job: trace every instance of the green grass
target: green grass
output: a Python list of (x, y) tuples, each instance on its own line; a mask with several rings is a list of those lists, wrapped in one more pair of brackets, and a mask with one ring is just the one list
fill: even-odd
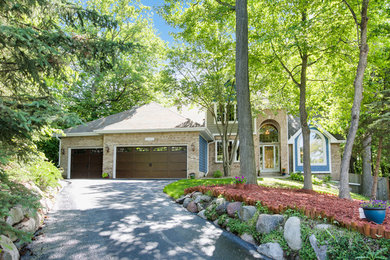
[(176, 199), (184, 195), (184, 190), (191, 187), (203, 185), (206, 186), (222, 184), (231, 184), (233, 180), (232, 178), (224, 178), (222, 179), (183, 179), (172, 183), (165, 186), (163, 191), (171, 197), (175, 198)]
[[(182, 196), (186, 188), (203, 185), (206, 186), (210, 185), (225, 184), (231, 184), (233, 180), (232, 178), (225, 178), (221, 179), (184, 179), (171, 183), (164, 187), (164, 192), (170, 196), (176, 199)], [(262, 186), (271, 187), (290, 188), (301, 189), (304, 183), (296, 181), (287, 179), (273, 178), (262, 178), (257, 182)], [(338, 195), (338, 189), (330, 188), (319, 185), (313, 185), (313, 189), (316, 191), (331, 194)], [(362, 195), (354, 193), (351, 193), (351, 198), (359, 200), (369, 200), (368, 198)]]

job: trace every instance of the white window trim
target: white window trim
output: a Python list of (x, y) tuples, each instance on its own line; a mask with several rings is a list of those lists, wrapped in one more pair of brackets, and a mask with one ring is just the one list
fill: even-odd
[[(237, 112), (237, 105), (235, 104), (233, 104), (234, 108), (234, 119), (236, 120), (230, 120), (227, 122), (231, 123), (235, 123), (235, 121), (238, 125)], [(214, 111), (215, 115), (214, 122), (217, 123), (221, 123), (221, 121), (218, 121), (218, 114), (217, 107), (217, 103), (214, 103)], [(225, 110), (226, 109), (226, 105), (224, 105)]]
[[(218, 160), (218, 143), (222, 143), (222, 140), (216, 140), (215, 143), (215, 163), (223, 163), (223, 161), (222, 160)], [(239, 141), (237, 141), (237, 146), (234, 152), (234, 158), (233, 162), (240, 162), (240, 160), (237, 160), (237, 152), (239, 145)], [(229, 142), (234, 142), (234, 140), (229, 140)]]
[[(310, 129), (310, 132), (314, 132), (318, 134), (320, 137), (322, 141), (324, 154), (324, 163), (311, 163), (311, 166), (327, 166), (327, 152), (326, 141), (323, 134), (317, 130), (313, 129)], [(300, 134), (297, 141), (297, 146), (298, 166), (303, 166), (303, 162), (301, 162), (300, 151), (300, 142), (302, 139), (302, 143), (303, 145), (302, 134)], [(309, 152), (312, 153), (312, 151)]]

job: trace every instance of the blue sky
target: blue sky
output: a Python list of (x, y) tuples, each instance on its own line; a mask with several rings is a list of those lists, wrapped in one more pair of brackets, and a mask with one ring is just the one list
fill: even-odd
[(152, 17), (154, 22), (154, 26), (158, 32), (159, 36), (165, 41), (170, 42), (168, 43), (173, 43), (173, 39), (169, 34), (169, 32), (173, 32), (176, 30), (175, 29), (169, 26), (162, 17), (158, 15), (155, 9), (163, 5), (164, 4), (164, 0), (140, 0), (143, 5), (152, 7), (152, 8), (150, 12), (154, 13)]

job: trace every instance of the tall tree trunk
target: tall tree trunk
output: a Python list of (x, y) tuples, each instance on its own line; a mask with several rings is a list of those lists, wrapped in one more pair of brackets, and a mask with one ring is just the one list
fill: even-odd
[(313, 190), (312, 189), (311, 164), (310, 153), (310, 129), (307, 121), (306, 100), (306, 82), (307, 80), (306, 77), (308, 56), (305, 52), (302, 56), (301, 78), (300, 89), (300, 97), (299, 106), (301, 126), (302, 131), (303, 147), (303, 161), (304, 181), (304, 185), (303, 189)]
[[(303, 161), (304, 181), (304, 185), (303, 189), (312, 190), (311, 164), (310, 153), (310, 130), (309, 125), (307, 121), (306, 98), (307, 76), (308, 59), (308, 55), (306, 47), (305, 43), (300, 53), (302, 63), (301, 64), (301, 71), (299, 89), (300, 89), (299, 112), (302, 132), (303, 150)], [(305, 8), (302, 12), (302, 17), (301, 19), (303, 23), (306, 23), (307, 18), (307, 14)]]
[(377, 154), (376, 163), (374, 171), (373, 182), (372, 186), (370, 199), (373, 200), (377, 199), (376, 198), (377, 188), (378, 180), (378, 176), (380, 165), (381, 156), (383, 140), (383, 136), (382, 135), (379, 137), (379, 141)]
[(351, 119), (350, 126), (344, 151), (341, 164), (340, 179), (339, 197), (351, 199), (349, 188), (349, 165), (352, 153), (353, 144), (355, 139), (359, 121), (360, 113), (361, 102), (363, 97), (363, 82), (364, 74), (367, 64), (367, 58), (369, 49), (367, 42), (367, 24), (368, 20), (367, 13), (368, 8), (369, 0), (363, 0), (361, 10), (361, 20), (359, 24), (356, 19), (356, 15), (350, 7), (346, 0), (344, 0), (351, 12), (355, 19), (355, 23), (360, 29), (360, 42), (359, 46), (360, 52), (359, 57), (359, 61), (355, 78), (354, 83), (354, 99), (352, 108), (351, 113)]
[(371, 134), (368, 134), (368, 135), (364, 137), (363, 142), (362, 163), (362, 173), (363, 171), (362, 178), (362, 193), (363, 195), (368, 197), (371, 195), (372, 183), (373, 181), (371, 167), (371, 145), (372, 139)]
[(257, 184), (255, 159), (254, 150), (253, 131), (249, 88), (248, 65), (248, 23), (247, 0), (236, 0), (236, 77), (237, 98), (238, 116), (238, 127), (240, 139), (240, 173), (247, 178), (247, 182), (253, 184)]

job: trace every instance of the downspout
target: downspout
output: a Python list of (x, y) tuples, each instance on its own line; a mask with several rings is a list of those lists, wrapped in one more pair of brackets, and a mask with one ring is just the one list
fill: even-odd
[(58, 134), (55, 134), (56, 139), (59, 141), (59, 149), (58, 156), (59, 160), (58, 158), (58, 163), (57, 167), (60, 167), (61, 157), (61, 140), (58, 136)]

